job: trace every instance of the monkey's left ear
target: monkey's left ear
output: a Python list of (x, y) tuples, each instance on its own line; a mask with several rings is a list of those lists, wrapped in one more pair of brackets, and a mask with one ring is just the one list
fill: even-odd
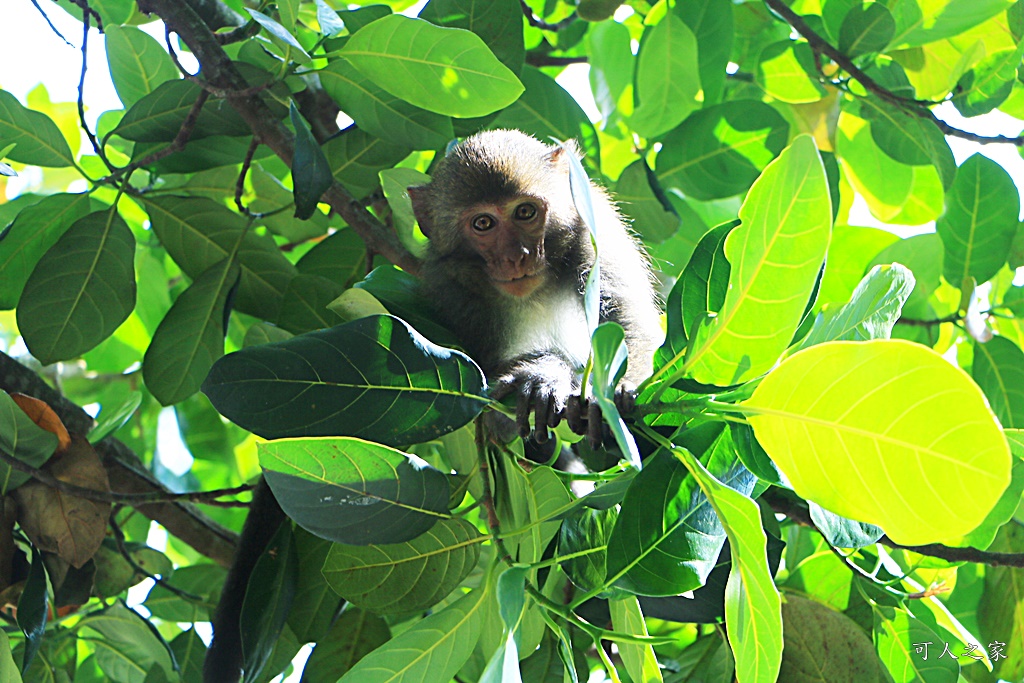
[(422, 185), (420, 186), (410, 186), (407, 189), (412, 205), (414, 215), (423, 234), (429, 238), (433, 228), (433, 218), (429, 208), (429, 198), (430, 190), (428, 185)]
[(565, 151), (567, 150), (578, 159), (582, 158), (579, 146), (575, 139), (570, 139), (559, 145), (554, 146), (545, 158), (554, 165), (556, 165), (561, 162)]

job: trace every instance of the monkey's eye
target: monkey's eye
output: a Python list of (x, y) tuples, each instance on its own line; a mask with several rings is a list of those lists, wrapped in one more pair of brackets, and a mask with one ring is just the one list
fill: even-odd
[(491, 216), (487, 214), (481, 214), (475, 217), (474, 217), (471, 224), (474, 231), (479, 233), (483, 233), (488, 231), (495, 227), (496, 223), (495, 219)]
[(515, 219), (520, 220), (530, 220), (537, 215), (537, 207), (531, 203), (524, 203), (519, 205), (515, 208), (514, 215)]

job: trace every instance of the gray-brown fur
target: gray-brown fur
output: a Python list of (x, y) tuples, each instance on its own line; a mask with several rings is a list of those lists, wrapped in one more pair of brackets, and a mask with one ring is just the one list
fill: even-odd
[[(595, 258), (589, 234), (573, 204), (569, 184), (569, 166), (562, 147), (550, 146), (518, 131), (499, 130), (480, 133), (458, 144), (437, 166), (430, 185), (410, 189), (416, 215), (430, 239), (421, 274), (425, 290), (442, 316), (479, 363), (499, 396), (516, 390), (530, 401), (546, 402), (538, 411), (559, 412), (569, 394), (578, 390), (578, 372), (588, 350), (589, 335), (582, 313), (584, 285)], [(601, 262), (601, 320), (614, 320), (623, 326), (629, 351), (629, 368), (623, 384), (634, 387), (650, 373), (654, 351), (662, 340), (659, 311), (646, 256), (604, 191), (591, 182), (591, 194), (598, 230), (598, 243)], [(542, 260), (543, 284), (525, 296), (512, 296), (494, 283), (494, 268), (480, 253), (472, 236), (459, 224), (479, 206), (500, 205), (520, 197), (540, 199), (546, 207), (543, 241), (532, 257)]]

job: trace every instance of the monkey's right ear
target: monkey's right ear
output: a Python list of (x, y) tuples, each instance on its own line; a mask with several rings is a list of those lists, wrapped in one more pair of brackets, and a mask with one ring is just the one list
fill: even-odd
[(430, 189), (428, 185), (422, 185), (420, 186), (410, 186), (407, 189), (411, 202), (414, 215), (423, 234), (429, 238), (433, 229), (433, 218), (429, 208), (429, 201)]

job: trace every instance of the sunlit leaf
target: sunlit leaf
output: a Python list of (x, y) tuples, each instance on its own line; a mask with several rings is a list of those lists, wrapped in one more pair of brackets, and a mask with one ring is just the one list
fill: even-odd
[(10, 160), (22, 163), (51, 167), (64, 167), (72, 165), (74, 157), (65, 139), (52, 119), (42, 113), (23, 107), (15, 96), (5, 90), (0, 90), (0, 140), (17, 145), (6, 155)]
[(107, 26), (105, 32), (107, 60), (109, 65), (111, 79), (118, 95), (125, 107), (130, 107), (166, 81), (180, 79), (180, 74), (167, 53), (154, 38), (137, 28), (130, 26)]
[(629, 123), (644, 137), (657, 137), (674, 128), (693, 111), (699, 108), (700, 76), (697, 58), (697, 39), (685, 22), (673, 13), (668, 13), (656, 25), (648, 28), (638, 56), (634, 93), (637, 104)]

